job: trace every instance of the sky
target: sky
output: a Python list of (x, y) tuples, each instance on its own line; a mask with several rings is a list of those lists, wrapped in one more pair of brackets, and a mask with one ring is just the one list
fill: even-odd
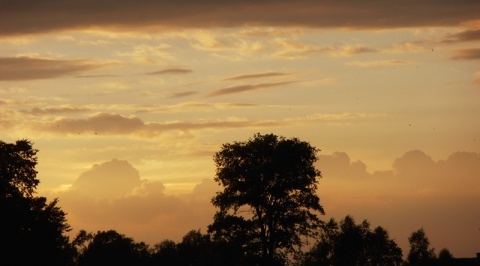
[(215, 171), (213, 156), (224, 143), (247, 140), (256, 133), (271, 133), (308, 142), (320, 150), (317, 165), (322, 172), (317, 191), (326, 213), (321, 219), (341, 219), (350, 214), (359, 222), (365, 219), (386, 229), (407, 254), (409, 234), (423, 227), (436, 251), (447, 247), (455, 257), (474, 257), (480, 250), (480, 35), (480, 1), (436, 1), (306, 1), (192, 1), (105, 0), (65, 1), (4, 0), (0, 2), (0, 141), (11, 142), (20, 139), (30, 139), (38, 151), (39, 196), (58, 197), (75, 234), (80, 229), (91, 231), (114, 229), (137, 240), (153, 244), (168, 238), (177, 241), (191, 229), (206, 231), (215, 211), (209, 200), (222, 188), (213, 182)]

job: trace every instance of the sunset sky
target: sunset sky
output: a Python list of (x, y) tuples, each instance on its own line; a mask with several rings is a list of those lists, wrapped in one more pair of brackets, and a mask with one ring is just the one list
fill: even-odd
[(92, 231), (114, 229), (137, 240), (153, 244), (168, 238), (178, 241), (191, 229), (206, 231), (215, 210), (209, 202), (219, 188), (213, 181), (215, 170), (212, 158), (223, 143), (246, 140), (258, 132), (299, 138), (320, 149), (318, 167), (323, 173), (318, 192), (326, 214), (322, 219), (340, 219), (349, 213), (359, 222), (364, 219), (386, 228), (407, 254), (408, 236), (422, 226), (436, 251), (446, 247), (457, 257), (474, 257), (480, 248), (480, 2), (475, 0), (447, 1), (306, 1), (192, 1), (107, 0), (60, 1), (6, 0), (0, 2), (0, 141), (11, 142), (25, 138), (31, 140), (38, 151), (39, 196), (58, 197), (75, 234), (80, 228)]

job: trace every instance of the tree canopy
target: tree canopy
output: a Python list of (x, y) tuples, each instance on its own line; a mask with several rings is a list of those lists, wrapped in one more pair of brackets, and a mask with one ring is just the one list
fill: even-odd
[(388, 232), (383, 228), (379, 226), (371, 230), (369, 221), (364, 220), (361, 224), (356, 224), (352, 216), (347, 216), (338, 224), (333, 218), (325, 225), (325, 229), (320, 239), (306, 255), (303, 261), (303, 265), (320, 265), (357, 266), (402, 265), (403, 261), (402, 256), (402, 251), (397, 245), (394, 240), (390, 239)]
[(0, 212), (2, 219), (2, 225), (0, 229), (0, 259), (19, 265), (67, 265), (71, 263), (73, 249), (64, 233), (71, 229), (66, 220), (66, 214), (57, 206), (58, 200), (56, 199), (48, 203), (46, 198), (33, 196), (39, 181), (36, 176), (37, 150), (32, 148), (32, 143), (26, 140), (20, 140), (13, 144), (0, 141)]
[(321, 176), (320, 171), (315, 168), (314, 163), (317, 159), (317, 149), (313, 147), (307, 142), (303, 142), (296, 138), (288, 139), (271, 134), (264, 135), (256, 134), (247, 141), (223, 144), (222, 149), (213, 156), (217, 171), (214, 180), (225, 188), (223, 192), (219, 192), (212, 200), (213, 205), (219, 208), (214, 217), (214, 222), (209, 226), (209, 230), (217, 240), (221, 239), (231, 242), (241, 243), (246, 253), (261, 257), (262, 263), (272, 265), (275, 261), (280, 263), (286, 259), (287, 254), (299, 252), (305, 240), (303, 237), (314, 237), (318, 232), (321, 221), (317, 214), (325, 214), (316, 192), (318, 182), (317, 177)]
[(408, 240), (409, 240), (410, 248), (407, 259), (409, 265), (431, 265), (436, 258), (434, 250), (430, 248), (430, 243), (428, 237), (427, 237), (423, 228), (422, 228), (412, 233)]

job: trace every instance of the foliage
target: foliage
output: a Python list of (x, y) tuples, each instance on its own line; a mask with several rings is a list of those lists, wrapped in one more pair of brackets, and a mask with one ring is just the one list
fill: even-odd
[(432, 264), (436, 257), (435, 255), (434, 248), (430, 249), (429, 246), (430, 244), (428, 239), (423, 228), (420, 229), (412, 233), (408, 240), (410, 245), (410, 250), (407, 258), (409, 265), (428, 265)]
[(453, 259), (454, 258), (450, 251), (446, 248), (442, 248), (444, 249), (441, 249), (438, 255), (438, 260), (443, 261), (448, 261)]
[(388, 232), (383, 228), (379, 226), (372, 231), (369, 223), (365, 220), (360, 224), (356, 224), (354, 220), (351, 216), (346, 216), (339, 225), (332, 219), (326, 224), (321, 238), (309, 252), (305, 256), (303, 260), (303, 265), (339, 265), (351, 266), (360, 265), (364, 266), (385, 265), (401, 265), (403, 261), (402, 258), (402, 252), (395, 242), (389, 238)]
[(78, 261), (78, 265), (82, 266), (99, 265), (149, 265), (150, 255), (147, 245), (144, 242), (136, 243), (130, 238), (118, 233), (114, 230), (110, 230), (108, 231), (98, 231), (90, 240), (89, 236), (85, 238), (89, 243), (80, 255)]
[(71, 265), (74, 250), (64, 233), (71, 229), (66, 220), (66, 215), (57, 205), (59, 200), (55, 199), (48, 204), (46, 198), (33, 196), (39, 181), (36, 176), (37, 150), (33, 149), (32, 143), (26, 140), (20, 140), (13, 144), (0, 141), (0, 212), (2, 216), (2, 227), (0, 227), (0, 259), (19, 265)]
[(304, 237), (316, 237), (321, 222), (316, 214), (324, 212), (318, 197), (315, 193), (318, 182), (316, 178), (320, 176), (320, 171), (314, 167), (314, 163), (317, 159), (317, 150), (307, 142), (302, 142), (296, 138), (288, 139), (271, 134), (264, 135), (256, 134), (246, 142), (238, 142), (224, 144), (221, 150), (215, 154), (214, 159), (217, 170), (215, 178), (216, 182), (224, 187), (223, 192), (219, 192), (212, 200), (213, 205), (219, 208), (215, 215), (213, 224), (209, 226), (209, 230), (217, 241), (222, 240), (228, 242), (241, 243), (242, 248), (245, 253), (262, 257), (262, 264), (273, 264), (275, 260), (280, 263), (286, 260), (288, 254), (298, 252), (304, 243)]

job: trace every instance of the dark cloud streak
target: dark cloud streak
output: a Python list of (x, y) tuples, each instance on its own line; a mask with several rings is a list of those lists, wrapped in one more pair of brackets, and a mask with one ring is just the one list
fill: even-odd
[(196, 91), (186, 91), (188, 92), (184, 92), (174, 93), (168, 96), (168, 98), (181, 98), (190, 96), (199, 93)]
[(93, 63), (85, 60), (61, 60), (24, 57), (0, 57), (0, 81), (15, 81), (28, 80), (43, 79), (56, 78), (64, 76), (78, 74), (78, 73), (102, 67), (102, 65)]
[(424, 26), (446, 26), (457, 25), (465, 21), (479, 19), (480, 2), (468, 0), (451, 1), (443, 0), (435, 0), (417, 1), (413, 0), (399, 1), (349, 1), (305, 0), (296, 1), (282, 0), (273, 2), (248, 0), (238, 1), (196, 1), (192, 0), (170, 1), (150, 1), (146, 0), (130, 1), (107, 0), (103, 1), (86, 0), (82, 1), (58, 1), (50, 0), (38, 1), (22, 0), (0, 2), (0, 36), (6, 36), (67, 30), (101, 28), (124, 30), (129, 28), (134, 29), (171, 28), (233, 27), (244, 26), (276, 26), (280, 27), (293, 26), (328, 28), (390, 28)]
[(267, 73), (248, 74), (244, 75), (240, 75), (223, 79), (224, 80), (237, 80), (250, 79), (259, 78), (274, 77), (292, 75), (289, 73), (271, 72), (265, 72)]
[(36, 107), (28, 110), (22, 110), (21, 113), (37, 116), (52, 115), (64, 114), (69, 113), (77, 113), (89, 111), (89, 109), (88, 108), (74, 107), (60, 107), (40, 108)]
[(284, 121), (270, 121), (266, 120), (260, 121), (243, 120), (233, 121), (214, 121), (192, 122), (168, 122), (162, 123), (154, 122), (146, 123), (139, 118), (134, 116), (127, 117), (117, 114), (99, 113), (84, 119), (71, 119), (65, 118), (55, 121), (32, 125), (37, 130), (41, 130), (54, 133), (75, 134), (94, 134), (99, 136), (110, 135), (132, 135), (153, 137), (169, 131), (186, 131), (193, 130), (216, 129), (246, 128), (251, 127), (274, 126), (284, 125), (288, 123)]
[(457, 42), (462, 42), (475, 41), (480, 40), (480, 29), (477, 29), (473, 30), (468, 30), (453, 34), (448, 35), (444, 41), (442, 41), (446, 43)]
[(211, 97), (222, 96), (225, 95), (239, 93), (249, 91), (259, 90), (264, 89), (278, 87), (289, 84), (294, 83), (290, 81), (290, 82), (265, 83), (262, 84), (244, 85), (229, 87), (215, 90), (211, 92), (206, 96)]
[(193, 71), (189, 69), (175, 68), (169, 68), (171, 69), (166, 69), (158, 71), (151, 72), (145, 73), (148, 75), (156, 75), (173, 74), (187, 74), (193, 72)]

